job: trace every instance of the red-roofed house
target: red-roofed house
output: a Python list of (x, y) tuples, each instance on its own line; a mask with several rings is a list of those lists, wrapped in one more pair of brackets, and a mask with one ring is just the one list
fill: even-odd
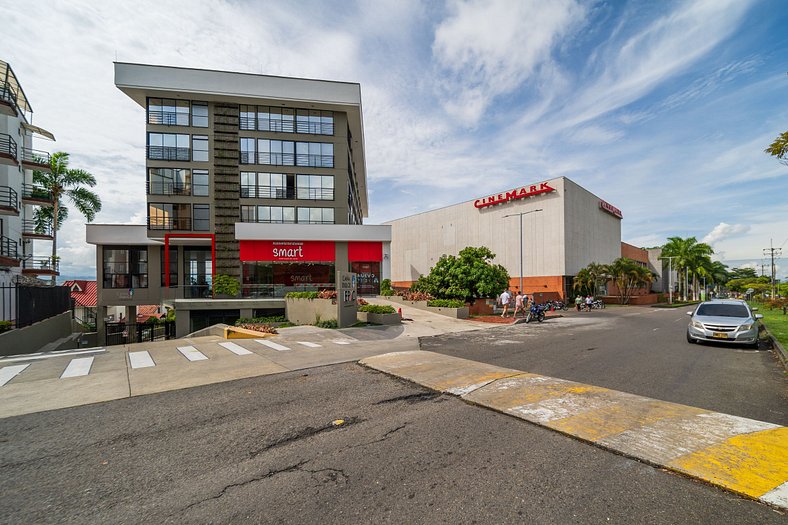
[(97, 281), (85, 280), (66, 280), (63, 285), (69, 287), (72, 301), (72, 306), (73, 318), (79, 322), (94, 325), (96, 324), (97, 288)]

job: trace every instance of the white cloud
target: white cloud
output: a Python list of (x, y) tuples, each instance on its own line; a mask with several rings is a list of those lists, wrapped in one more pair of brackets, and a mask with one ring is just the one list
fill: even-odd
[(712, 246), (712, 247), (720, 241), (746, 233), (750, 230), (750, 226), (742, 224), (733, 224), (733, 225), (721, 222), (710, 231), (702, 240), (703, 242)]

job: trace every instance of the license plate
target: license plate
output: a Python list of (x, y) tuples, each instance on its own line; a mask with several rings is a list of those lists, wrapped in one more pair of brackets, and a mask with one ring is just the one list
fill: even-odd
[(712, 335), (713, 338), (722, 339), (728, 339), (728, 334), (724, 332), (713, 332)]

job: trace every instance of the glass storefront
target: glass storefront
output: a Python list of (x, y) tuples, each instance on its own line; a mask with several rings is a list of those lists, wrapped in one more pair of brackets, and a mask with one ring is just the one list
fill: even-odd
[(212, 257), (211, 248), (207, 246), (205, 247), (184, 247), (183, 252), (184, 298), (203, 298), (211, 296), (212, 274)]
[(317, 291), (335, 288), (335, 264), (331, 262), (250, 262), (242, 262), (243, 283), (242, 291), (243, 297), (283, 297), (287, 293), (293, 291)]
[(363, 262), (357, 261), (351, 263), (351, 271), (357, 274), (357, 289), (358, 295), (378, 295), (380, 291), (380, 262)]

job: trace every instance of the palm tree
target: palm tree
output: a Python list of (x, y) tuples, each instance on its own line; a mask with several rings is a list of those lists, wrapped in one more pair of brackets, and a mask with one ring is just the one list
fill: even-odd
[(619, 292), (619, 302), (622, 304), (627, 304), (632, 294), (636, 289), (650, 286), (656, 277), (656, 275), (645, 267), (638, 264), (633, 260), (624, 257), (620, 257), (607, 266), (609, 277), (613, 279)]
[[(86, 171), (78, 169), (68, 169), (69, 154), (64, 152), (55, 152), (50, 159), (50, 173), (39, 171), (33, 171), (33, 183), (42, 186), (51, 193), (53, 201), (52, 206), (39, 208), (34, 216), (38, 230), (51, 225), (53, 235), (52, 250), (52, 259), (53, 265), (58, 260), (57, 251), (57, 233), (68, 214), (69, 208), (60, 200), (65, 196), (85, 216), (88, 222), (92, 221), (101, 209), (101, 202), (99, 197), (86, 187), (96, 186), (96, 180), (94, 176)], [(52, 285), (55, 284), (56, 277), (52, 275)]]
[(788, 165), (788, 142), (788, 131), (787, 131), (780, 134), (769, 147), (764, 150), (767, 153), (779, 159), (784, 164)]
[[(693, 284), (698, 274), (698, 271), (707, 261), (710, 262), (710, 256), (714, 253), (712, 248), (707, 243), (698, 243), (696, 237), (689, 237), (685, 239), (680, 237), (670, 237), (664, 246), (662, 252), (663, 256), (675, 257), (674, 265), (677, 270), (679, 278), (679, 288), (681, 291), (682, 276), (693, 276)], [(685, 302), (688, 298), (688, 291), (686, 285), (683, 290)]]

